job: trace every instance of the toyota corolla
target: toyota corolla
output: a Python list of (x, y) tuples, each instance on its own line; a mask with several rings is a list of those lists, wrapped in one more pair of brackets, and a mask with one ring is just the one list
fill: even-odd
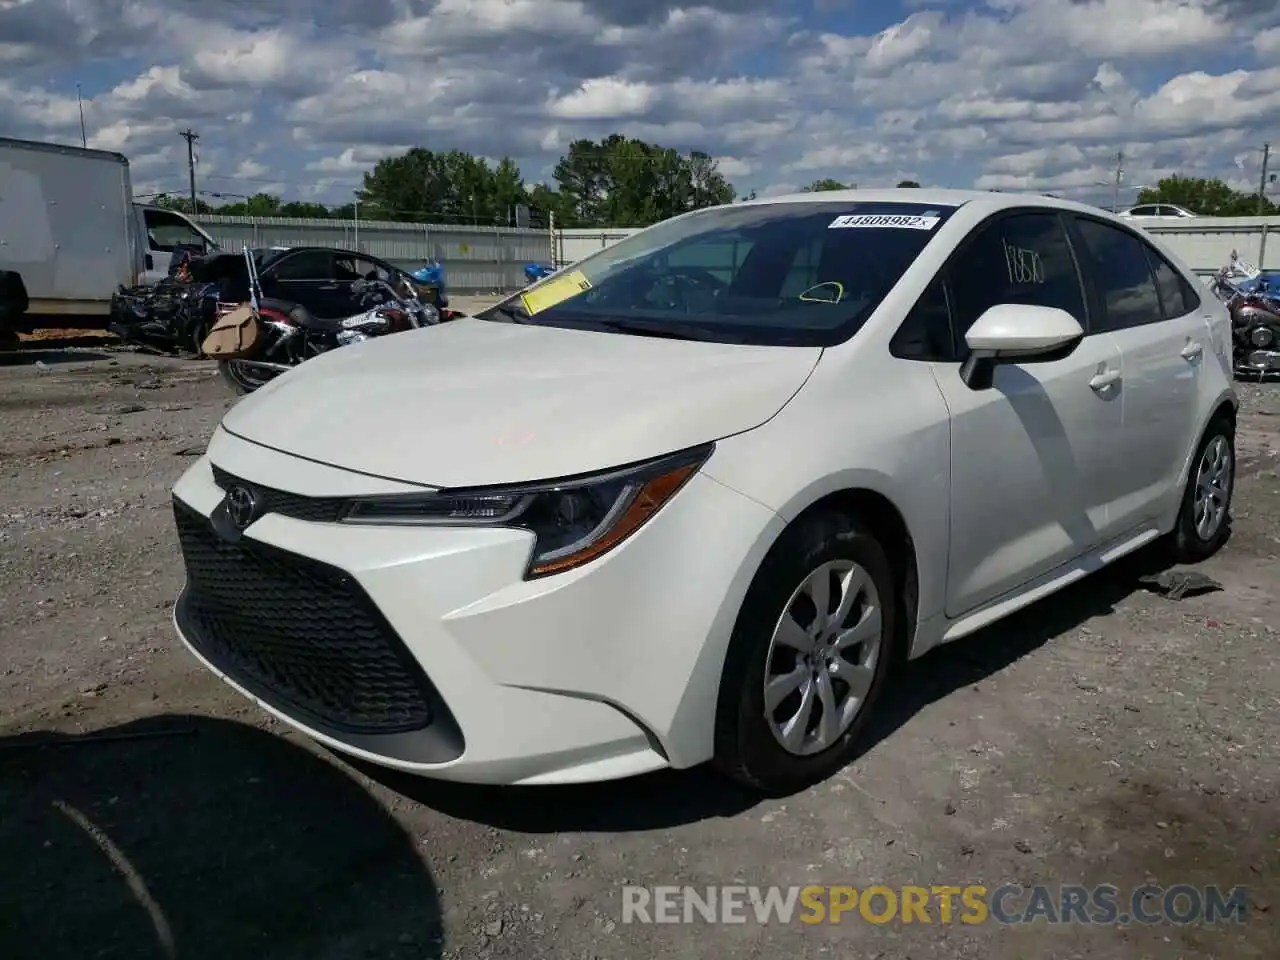
[(1184, 562), (1210, 556), (1227, 538), (1234, 471), (1235, 410), (1227, 313), (1159, 241), (1096, 209), (1045, 197), (919, 190), (806, 194), (699, 210), (646, 229), (473, 317), (314, 358), (230, 408), (203, 455), (174, 487), (174, 508), (188, 579), (174, 614), (183, 641), (204, 664), (280, 718), (339, 751), (421, 775), (475, 782), (541, 784), (607, 779), (713, 761), (729, 775), (769, 791), (815, 781), (849, 760), (896, 663), (973, 632), (1134, 550), (1157, 541)]

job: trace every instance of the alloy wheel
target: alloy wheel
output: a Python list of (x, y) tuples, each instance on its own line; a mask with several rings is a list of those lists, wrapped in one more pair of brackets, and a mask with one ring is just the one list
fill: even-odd
[(831, 747), (850, 728), (865, 702), (874, 680), (883, 641), (883, 620), (879, 594), (869, 572), (853, 561), (837, 560), (822, 564), (811, 572), (793, 592), (774, 630), (767, 657), (764, 681), (764, 703), (766, 718), (776, 740), (789, 754), (811, 756)]
[(1215, 436), (1206, 447), (1197, 466), (1193, 507), (1194, 513), (1193, 518), (1197, 536), (1206, 543), (1215, 536), (1225, 520), (1233, 478), (1233, 457), (1227, 438), (1220, 434)]

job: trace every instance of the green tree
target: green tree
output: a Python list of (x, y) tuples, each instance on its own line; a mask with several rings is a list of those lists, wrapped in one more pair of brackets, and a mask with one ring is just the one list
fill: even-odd
[(328, 207), (320, 203), (310, 202), (291, 201), (282, 204), (279, 209), (279, 216), (285, 217), (319, 219), (328, 219), (332, 217), (332, 213)]
[(919, 182), (912, 180), (902, 180), (895, 185), (899, 188), (920, 188), (921, 184)]
[[(1257, 194), (1237, 192), (1220, 179), (1195, 178), (1172, 175), (1158, 181), (1154, 188), (1145, 188), (1137, 195), (1137, 204), (1167, 203), (1179, 205), (1195, 213), (1208, 216), (1253, 216), (1259, 213)], [(1265, 215), (1277, 213), (1277, 206), (1268, 199), (1263, 202), (1261, 213)]]
[(280, 197), (270, 194), (260, 193), (246, 199), (222, 206), (218, 209), (218, 213), (225, 215), (264, 217), (277, 217), (293, 215), (282, 212), (282, 203)]
[(818, 192), (837, 191), (850, 189), (850, 187), (834, 179), (829, 178), (825, 178), (815, 181), (804, 188), (802, 192)]
[[(190, 197), (186, 195), (161, 193), (156, 195), (149, 201), (152, 205), (188, 214), (192, 213)], [(220, 213), (222, 208), (216, 208), (205, 201), (197, 198), (196, 205), (196, 213), (203, 214)]]
[(435, 152), (416, 146), (400, 156), (381, 159), (364, 177), (363, 188), (357, 192), (361, 218), (403, 220), (413, 222), (440, 220), (447, 222), (506, 225), (512, 220), (516, 203), (526, 202), (523, 178), (517, 165), (509, 158), (503, 158), (494, 169), (483, 159), (462, 151)]
[(567, 226), (613, 225), (644, 226), (693, 209), (731, 202), (736, 194), (710, 155), (697, 150), (684, 155), (673, 149), (616, 134), (599, 141), (575, 140), (554, 170), (559, 196), (556, 219)]

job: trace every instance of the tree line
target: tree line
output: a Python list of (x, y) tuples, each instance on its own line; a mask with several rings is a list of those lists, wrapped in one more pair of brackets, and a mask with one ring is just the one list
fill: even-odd
[[(434, 151), (420, 147), (380, 160), (364, 176), (352, 202), (336, 206), (295, 201), (264, 193), (219, 204), (197, 201), (198, 213), (247, 216), (450, 223), (509, 226), (524, 222), (522, 207), (527, 209), (530, 226), (597, 227), (648, 225), (689, 210), (754, 197), (754, 192), (741, 198), (710, 155), (696, 150), (684, 152), (616, 134), (598, 140), (574, 140), (556, 165), (550, 183), (528, 184), (515, 161), (504, 157), (495, 164), (463, 151)], [(1139, 192), (1135, 204), (1172, 203), (1206, 216), (1245, 216), (1280, 212), (1272, 200), (1236, 190), (1221, 180), (1172, 175)], [(858, 185), (827, 178), (811, 182), (804, 190), (814, 192), (853, 189)], [(161, 195), (156, 203), (190, 211), (190, 199), (179, 195)], [(916, 180), (901, 180), (897, 187), (920, 187)]]
[[(458, 150), (439, 152), (420, 147), (378, 161), (364, 176), (352, 202), (339, 206), (290, 201), (265, 192), (219, 204), (196, 200), (197, 213), (246, 216), (354, 219), (411, 222), (435, 222), (511, 226), (522, 220), (521, 206), (527, 209), (530, 226), (547, 227), (551, 222), (564, 227), (648, 225), (692, 209), (730, 202), (741, 198), (710, 155), (696, 150), (685, 152), (615, 134), (598, 141), (576, 139), (555, 167), (551, 183), (528, 184), (516, 163), (507, 157), (492, 165), (483, 158)], [(161, 195), (153, 202), (190, 212), (190, 199), (178, 194)]]
[(1165, 203), (1181, 206), (1197, 214), (1207, 216), (1234, 217), (1272, 215), (1280, 212), (1280, 208), (1261, 192), (1243, 192), (1235, 190), (1221, 179), (1191, 178), (1175, 175), (1159, 180), (1155, 186), (1141, 190), (1135, 203), (1139, 205)]

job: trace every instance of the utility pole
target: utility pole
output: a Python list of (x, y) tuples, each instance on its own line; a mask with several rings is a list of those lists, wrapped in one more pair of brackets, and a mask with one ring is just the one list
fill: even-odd
[(198, 212), (196, 191), (195, 174), (194, 144), (200, 137), (189, 128), (179, 133), (187, 142), (191, 211), (193, 215)]
[(1119, 198), (1120, 188), (1123, 176), (1123, 151), (1117, 153), (1115, 173), (1113, 187), (1113, 197), (1112, 212), (1117, 214), (1119, 206)]
[(79, 111), (80, 126), (82, 138), (82, 148), (87, 148), (87, 139), (85, 121), (81, 91), (81, 85), (78, 81), (76, 84), (77, 100)]
[(1266, 200), (1266, 188), (1268, 180), (1268, 170), (1270, 155), (1270, 142), (1263, 144), (1262, 153), (1261, 173), (1257, 209), (1257, 215), (1264, 216)]

